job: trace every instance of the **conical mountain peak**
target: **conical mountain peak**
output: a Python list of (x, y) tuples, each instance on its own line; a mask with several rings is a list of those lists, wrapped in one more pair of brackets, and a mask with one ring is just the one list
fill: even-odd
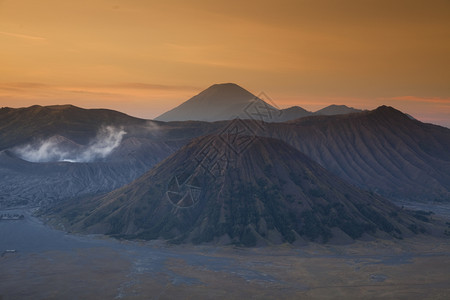
[[(232, 243), (248, 246), (286, 242), (302, 242), (306, 240), (327, 241), (334, 238), (350, 241), (365, 234), (400, 237), (404, 234), (412, 234), (407, 226), (422, 226), (412, 218), (380, 197), (362, 191), (340, 180), (294, 148), (279, 140), (261, 137), (227, 135), (232, 141), (224, 140), (224, 135), (212, 135), (197, 138), (131, 184), (97, 199), (87, 199), (83, 204), (63, 208), (66, 215), (72, 210), (91, 212), (87, 214), (80, 213), (78, 219), (72, 224), (72, 229), (137, 238), (149, 239), (164, 238), (179, 242), (203, 242)], [(234, 149), (243, 142), (247, 142), (246, 150), (239, 152)], [(123, 201), (128, 195), (134, 195), (129, 201)]]
[(156, 120), (163, 121), (186, 121), (190, 120), (205, 121), (210, 121), (229, 120), (242, 115), (245, 113), (245, 108), (258, 97), (238, 85), (233, 83), (224, 83), (222, 84), (215, 84), (206, 89), (177, 107), (156, 118)]
[(233, 83), (225, 83), (223, 84), (216, 84), (211, 86), (197, 95), (191, 99), (199, 103), (222, 105), (225, 103), (229, 104), (236, 103), (246, 102), (257, 97), (251, 93), (238, 85)]

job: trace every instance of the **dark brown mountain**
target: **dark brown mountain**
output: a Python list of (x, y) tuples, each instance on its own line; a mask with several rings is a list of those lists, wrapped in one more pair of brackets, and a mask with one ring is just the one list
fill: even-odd
[(327, 169), (345, 180), (363, 188), (368, 189), (394, 199), (399, 199), (421, 201), (450, 201), (450, 129), (430, 124), (426, 124), (413, 119), (392, 107), (382, 106), (376, 110), (346, 115), (309, 117), (285, 123), (275, 124), (266, 124), (260, 134), (266, 135), (283, 140), (304, 153)]
[(279, 140), (252, 136), (224, 134), (202, 137), (194, 140), (131, 184), (98, 198), (67, 202), (54, 208), (50, 213), (62, 220), (73, 230), (94, 233), (101, 233), (128, 238), (156, 239), (161, 238), (179, 242), (214, 242), (224, 244), (230, 243), (248, 245), (288, 242), (293, 243), (307, 240), (318, 241), (347, 241), (365, 236), (398, 237), (425, 230), (421, 222), (382, 198), (355, 188), (330, 173), (296, 149)]

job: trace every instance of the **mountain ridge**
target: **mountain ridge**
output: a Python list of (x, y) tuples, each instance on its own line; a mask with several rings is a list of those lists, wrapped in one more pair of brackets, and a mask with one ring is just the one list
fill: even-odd
[(403, 199), (414, 199), (418, 201), (450, 201), (450, 175), (448, 171), (450, 167), (450, 129), (436, 125), (423, 123), (412, 119), (405, 114), (391, 107), (381, 106), (375, 110), (345, 115), (307, 117), (289, 122), (268, 124), (263, 134), (283, 140), (301, 151), (336, 175), (351, 183), (364, 188), (379, 192), (387, 197)]
[(362, 110), (353, 108), (354, 107), (349, 107), (345, 105), (340, 105), (332, 104), (330, 105), (315, 112), (314, 111), (314, 115), (336, 115), (353, 113), (362, 112)]
[(71, 105), (61, 105), (43, 106), (36, 105), (24, 108), (4, 108), (0, 109), (0, 150), (4, 149), (39, 138), (46, 138), (59, 133), (64, 130), (66, 137), (80, 144), (85, 144), (91, 139), (95, 137), (96, 132), (101, 125), (120, 124), (117, 126), (124, 125), (143, 125), (147, 120), (132, 117), (117, 111), (106, 109), (85, 109)]
[[(255, 120), (241, 120), (245, 128), (251, 128), (251, 133), (280, 139), (293, 146), (336, 175), (353, 184), (380, 194), (390, 199), (426, 202), (433, 201), (450, 201), (450, 181), (447, 169), (450, 159), (450, 131), (446, 128), (413, 120), (397, 110), (382, 105), (375, 110), (353, 114), (329, 116), (311, 116), (282, 123), (266, 123)], [(126, 178), (134, 179), (187, 143), (190, 139), (215, 132), (219, 133), (230, 126), (230, 121), (210, 122), (193, 121), (177, 122), (162, 122), (137, 119), (137, 121), (115, 121), (114, 125), (123, 126), (126, 133), (122, 142), (104, 161), (110, 163), (121, 163)], [(85, 147), (97, 135), (99, 128), (105, 120), (111, 124), (109, 117), (97, 117), (97, 111), (88, 110), (89, 122), (72, 121), (59, 117), (48, 126), (48, 121), (57, 116), (62, 116), (59, 112), (46, 109), (43, 113), (33, 117), (32, 121), (39, 124), (35, 126), (29, 122), (29, 115), (23, 115), (21, 109), (1, 109), (0, 116), (14, 116), (10, 120), (0, 117), (0, 149), (10, 149), (31, 143), (36, 139), (48, 139), (55, 135), (59, 135)], [(42, 191), (36, 178), (24, 172), (17, 183), (6, 181), (0, 182), (0, 189), (12, 191), (3, 195), (5, 204), (18, 198), (27, 199)], [(67, 197), (67, 193), (54, 193), (46, 194), (51, 198), (58, 199)], [(36, 105), (35, 110), (43, 110)], [(95, 171), (100, 165), (95, 165)], [(37, 168), (44, 167), (38, 164)]]

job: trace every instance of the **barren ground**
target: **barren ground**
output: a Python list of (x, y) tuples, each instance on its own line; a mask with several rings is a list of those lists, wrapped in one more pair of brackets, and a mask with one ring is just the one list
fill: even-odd
[(71, 235), (47, 227), (27, 213), (24, 221), (0, 221), (0, 251), (15, 249), (18, 253), (6, 253), (0, 257), (0, 299), (192, 299), (243, 299), (247, 298), (264, 299), (350, 299), (354, 298), (377, 299), (450, 299), (450, 239), (441, 239), (422, 236), (403, 240), (385, 240), (361, 241), (348, 245), (327, 245), (311, 244), (297, 248), (286, 245), (260, 248), (245, 248), (185, 245), (181, 246), (170, 246), (160, 242), (141, 242), (119, 241), (97, 236), (83, 236)]

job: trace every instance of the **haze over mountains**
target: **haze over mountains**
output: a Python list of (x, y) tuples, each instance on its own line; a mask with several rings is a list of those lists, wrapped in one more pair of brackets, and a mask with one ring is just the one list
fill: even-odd
[[(391, 107), (382, 106), (372, 111), (360, 111), (344, 106), (333, 105), (315, 113), (296, 107), (280, 110), (234, 84), (219, 84), (211, 87), (160, 117), (179, 119), (171, 122), (143, 120), (110, 110), (87, 110), (69, 105), (44, 107), (38, 106), (18, 109), (6, 108), (0, 110), (0, 208), (20, 205), (45, 207), (50, 215), (75, 230), (103, 233), (130, 238), (163, 238), (181, 242), (211, 242), (250, 245), (313, 240), (322, 241), (333, 239), (346, 241), (367, 235), (398, 237), (428, 230), (423, 216), (418, 218), (399, 210), (385, 199), (426, 202), (450, 202), (450, 129), (420, 122)], [(181, 120), (183, 116), (188, 119), (204, 118), (215, 122)]]
[(263, 93), (256, 96), (239, 86), (233, 83), (225, 83), (223, 84), (215, 84), (173, 109), (155, 118), (155, 120), (164, 121), (185, 121), (192, 120), (214, 122), (212, 121), (230, 120), (235, 118), (248, 119), (256, 119), (267, 122), (282, 122), (307, 116), (318, 115), (326, 115), (343, 114), (362, 111), (342, 105), (332, 105), (314, 113), (297, 106), (292, 107), (285, 109), (278, 109), (268, 96)]

